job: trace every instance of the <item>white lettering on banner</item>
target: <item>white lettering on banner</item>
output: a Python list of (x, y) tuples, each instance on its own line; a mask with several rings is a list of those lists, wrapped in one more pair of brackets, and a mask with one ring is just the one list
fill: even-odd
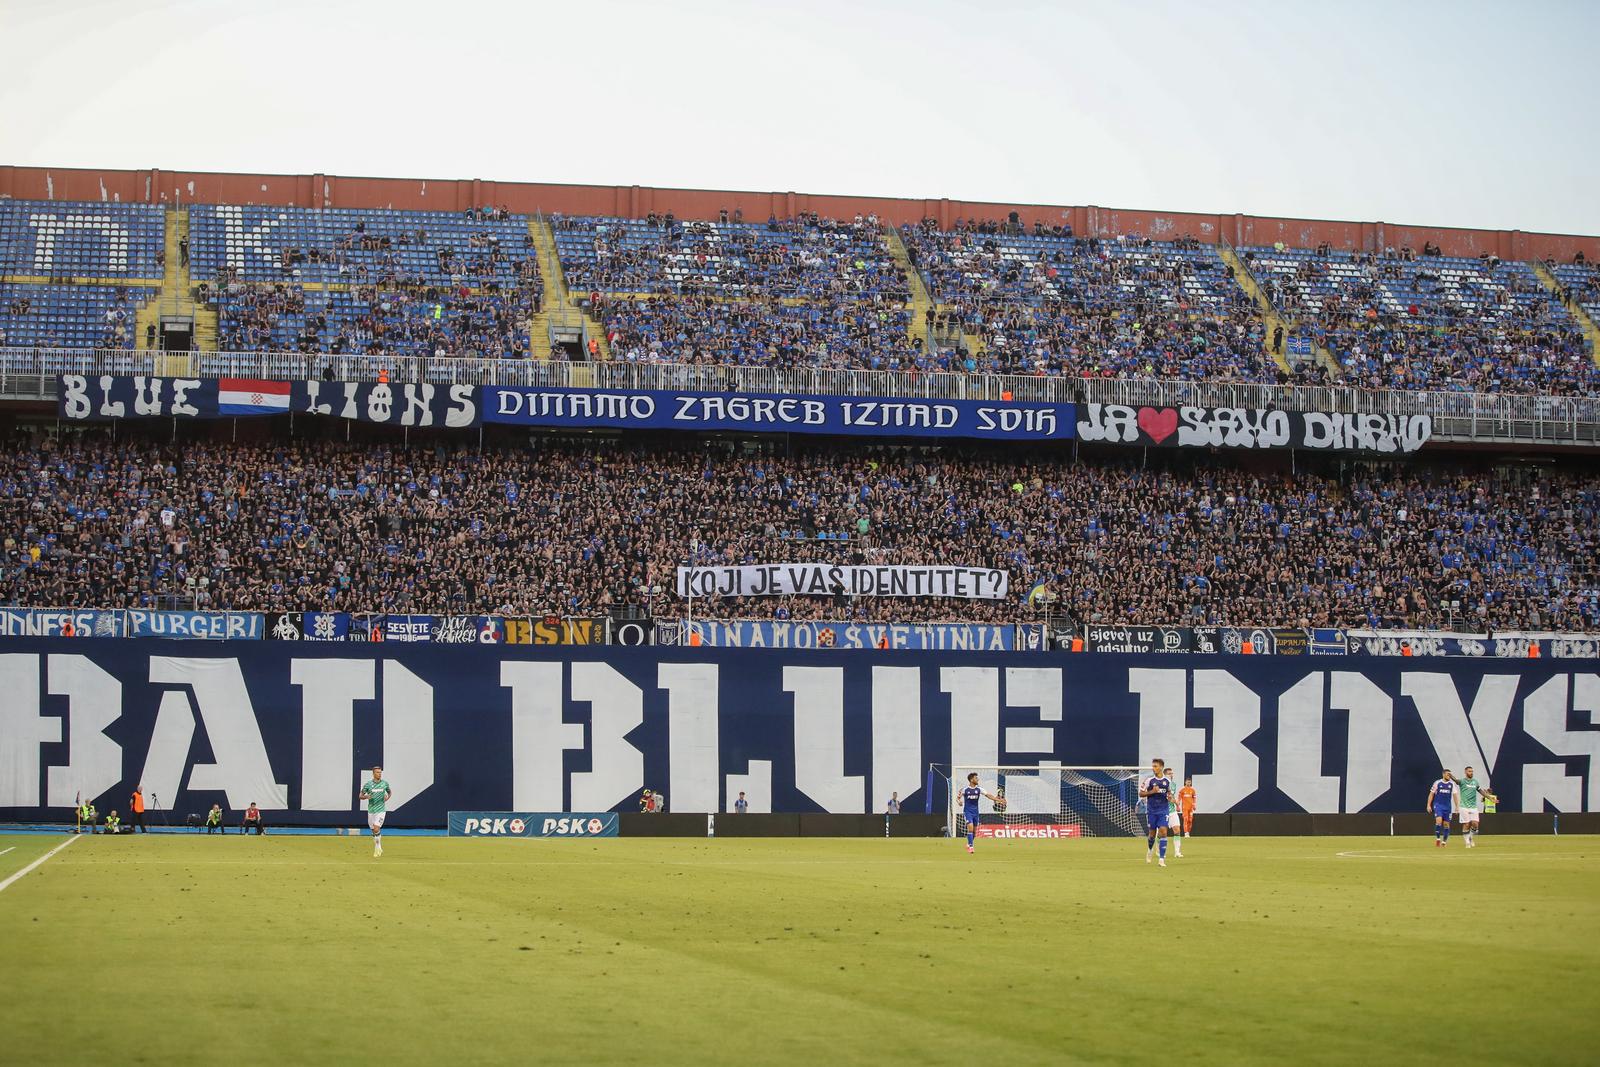
[[(388, 802), (388, 811), (395, 811), (414, 799), (433, 784), (435, 773), (435, 751), (434, 688), (396, 660), (384, 660), (382, 669), (383, 751), (380, 761), (384, 769), (385, 777), (403, 785)], [(356, 788), (369, 777), (370, 767), (356, 770)]]
[(643, 752), (626, 740), (626, 736), (643, 723), (643, 691), (607, 663), (580, 661), (570, 665), (572, 701), (589, 703), (591, 708), (589, 753), (593, 770), (571, 774), (571, 806), (574, 810), (605, 811), (640, 792), (644, 786)]
[(182, 788), (195, 728), (194, 710), (187, 691), (167, 690), (161, 697), (140, 781), (149, 793), (176, 797)]
[(772, 813), (772, 794), (773, 760), (749, 760), (746, 774), (729, 773), (725, 779), (725, 796), (729, 798), (727, 806), (731, 810), (734, 801), (742, 791), (746, 794), (749, 813)]
[(1277, 777), (1279, 790), (1308, 812), (1333, 813), (1339, 811), (1340, 782), (1338, 778), (1322, 774), (1323, 758), (1323, 709), (1325, 689), (1324, 672), (1311, 672), (1279, 697)]
[(375, 696), (375, 660), (364, 658), (291, 659), (290, 682), (302, 689), (302, 771), (299, 807), (311, 811), (348, 811), (358, 804), (347, 783), (354, 763), (353, 721), (355, 700), (372, 701)]
[[(1524, 699), (1523, 718), (1526, 733), (1558, 757), (1579, 757), (1586, 761), (1577, 775), (1568, 775), (1564, 763), (1526, 763), (1523, 768), (1523, 811), (1541, 811), (1547, 803), (1558, 811), (1600, 811), (1600, 731), (1567, 729), (1569, 693), (1572, 713), (1587, 713), (1589, 723), (1600, 727), (1600, 674), (1556, 675)], [(1588, 783), (1587, 802), (1585, 806), (1583, 787), (1586, 778)]]
[(1155, 758), (1163, 758), (1181, 780), (1187, 752), (1205, 752), (1206, 735), (1204, 729), (1188, 726), (1187, 669), (1133, 668), (1128, 671), (1128, 690), (1138, 697), (1139, 720), (1137, 765), (1144, 766)]
[(758, 565), (677, 568), (677, 588), (680, 596), (715, 597), (789, 595), (847, 595), (869, 597), (946, 597), (966, 599), (1002, 599), (1009, 595), (1009, 573), (1001, 570), (961, 567), (919, 566), (839, 566), (815, 563), (783, 563)]
[(1158, 445), (1169, 443), (1190, 447), (1280, 448), (1284, 446), (1383, 453), (1414, 452), (1431, 439), (1431, 417), (1284, 411), (1275, 409), (1132, 406), (1092, 403), (1081, 405), (1077, 431), (1081, 440), (1095, 442), (1135, 443), (1143, 439)]
[(0, 807), (38, 807), (41, 799), (40, 746), (45, 743), (59, 743), (62, 738), (62, 721), (58, 717), (40, 715), (40, 666), (38, 656), (30, 654), (0, 654), (0, 691), (6, 695), (0, 702)]
[[(1308, 812), (1359, 812), (1390, 788), (1393, 740), (1393, 700), (1365, 676), (1355, 672), (1334, 671), (1330, 682), (1324, 672), (1310, 673), (1279, 698), (1278, 787)], [(1345, 775), (1342, 780), (1344, 796), (1340, 805), (1341, 777), (1323, 775), (1324, 691), (1327, 695), (1326, 710), (1342, 710), (1348, 713)]]
[(1370, 451), (1387, 453), (1416, 451), (1431, 438), (1431, 417), (1426, 415), (1400, 416), (1369, 414), (1333, 414), (1307, 412), (1302, 414), (1305, 427), (1303, 446), (1309, 448)]
[(864, 400), (840, 402), (840, 407), (844, 425), (874, 428), (949, 428), (956, 425), (959, 415), (958, 409), (952, 405), (894, 401)]
[(180, 417), (197, 417), (200, 409), (188, 401), (188, 392), (197, 388), (202, 384), (196, 379), (174, 379), (172, 383), (173, 389), (173, 398), (170, 408), (170, 414)]
[(524, 662), (507, 660), (501, 663), (501, 687), (511, 688), (512, 785), (512, 808), (528, 811), (564, 811), (564, 751), (584, 748), (584, 726), (563, 721), (563, 668), (560, 662)]
[(74, 806), (77, 796), (98, 797), (123, 779), (123, 749), (103, 731), (120, 717), (122, 710), (122, 683), (85, 656), (73, 654), (51, 654), (46, 657), (49, 695), (68, 697), (68, 764), (49, 768), (46, 805), (53, 807)]
[(87, 419), (93, 411), (87, 393), (87, 379), (84, 375), (68, 374), (61, 377), (61, 402), (63, 414), (70, 420), (78, 420)]
[[(1007, 667), (1005, 671), (1006, 707), (1037, 709), (1040, 722), (1060, 723), (1063, 717), (1062, 671), (1052, 668)], [(1057, 750), (1055, 727), (1041, 726), (1011, 726), (1006, 728), (1004, 748), (1007, 762), (1024, 753), (1049, 755)]]
[(1204, 408), (1184, 406), (1179, 408), (1178, 444), (1185, 446), (1215, 447), (1270, 448), (1282, 447), (1292, 443), (1291, 419), (1286, 412), (1274, 409), (1256, 410), (1241, 408)]
[(1133, 408), (1121, 405), (1108, 405), (1091, 403), (1080, 406), (1085, 415), (1078, 420), (1077, 435), (1081, 440), (1093, 442), (1106, 441), (1130, 443), (1139, 439), (1139, 430), (1136, 413)]
[(859, 813), (863, 811), (865, 777), (845, 775), (844, 726), (844, 670), (837, 667), (820, 668), (785, 666), (783, 670), (783, 689), (793, 695), (793, 709), (796, 788), (830, 813)]
[(1470, 711), (1465, 709), (1453, 678), (1445, 672), (1405, 672), (1401, 679), (1401, 694), (1412, 699), (1443, 767), (1449, 767), (1458, 775), (1469, 765), (1487, 782), (1492, 771), (1516, 695), (1518, 680), (1517, 675), (1484, 675)]
[[(949, 761), (951, 765), (998, 766), (1000, 733), (999, 670), (993, 667), (940, 667), (940, 690), (950, 696), (951, 753)], [(993, 792), (996, 784), (992, 772), (980, 772), (980, 783), (986, 791)]]
[(332, 405), (320, 401), (322, 382), (315, 379), (307, 379), (305, 383), (307, 394), (307, 402), (303, 412), (310, 414), (327, 416), (332, 414)]
[[(1198, 708), (1209, 708), (1212, 713), (1210, 753), (1212, 773), (1193, 775), (1196, 793), (1204, 797), (1207, 811), (1227, 811), (1257, 790), (1260, 783), (1259, 757), (1244, 745), (1261, 727), (1261, 701), (1259, 696), (1230, 672), (1223, 670), (1204, 669), (1193, 671), (1193, 705)], [(1178, 770), (1179, 783), (1188, 775), (1181, 765)], [(1180, 760), (1187, 754), (1180, 750)]]
[(126, 406), (122, 401), (112, 402), (110, 398), (115, 380), (114, 376), (103, 374), (100, 378), (100, 388), (102, 400), (98, 413), (103, 417), (112, 418), (122, 418), (126, 412)]
[[(1047, 408), (999, 408), (980, 406), (975, 411), (979, 430), (1009, 433), (1025, 432), (1036, 435), (1054, 437), (1057, 432), (1057, 419), (1055, 410)], [(954, 410), (952, 407), (952, 421), (944, 426), (954, 426)]]
[(661, 663), (658, 669), (658, 686), (668, 693), (669, 798), (677, 810), (688, 812), (719, 812), (719, 712), (718, 665), (709, 663)]
[(478, 415), (476, 386), (458, 384), (450, 386), (448, 394), (451, 402), (445, 414), (445, 426), (455, 428), (471, 426), (476, 420)]
[(903, 800), (922, 785), (922, 720), (920, 691), (921, 669), (914, 667), (880, 666), (872, 667), (872, 763), (871, 794), (868, 798), (867, 811), (880, 810), (892, 793), (898, 792)]
[(386, 384), (380, 383), (371, 387), (367, 396), (367, 413), (368, 421), (383, 423), (389, 421), (393, 402), (393, 393), (391, 387)]
[(1364, 675), (1351, 671), (1335, 671), (1330, 674), (1329, 709), (1348, 711), (1347, 761), (1344, 782), (1344, 812), (1359, 812), (1390, 789), (1393, 757), (1393, 699)]
[(403, 386), (404, 411), (400, 421), (403, 426), (411, 426), (424, 427), (432, 425), (432, 413), (431, 404), (435, 389), (435, 385), (408, 383)]
[[(202, 659), (154, 656), (150, 657), (150, 683), (185, 686), (191, 688), (199, 719), (203, 721), (215, 762), (207, 764), (196, 763), (189, 769), (189, 789), (226, 791), (229, 807), (243, 808), (253, 801), (269, 811), (288, 808), (287, 787), (275, 781), (254, 710), (237, 658)], [(184, 714), (167, 699), (164, 695), (158, 719)], [(195, 723), (190, 715), (184, 753), (177, 759), (180, 767), (187, 759), (187, 741), (191, 740)], [(167, 787), (175, 797), (178, 789), (169, 783)]]
[(156, 416), (162, 414), (161, 392), (164, 384), (162, 378), (148, 378), (136, 375), (133, 379), (134, 393), (134, 408), (136, 416)]

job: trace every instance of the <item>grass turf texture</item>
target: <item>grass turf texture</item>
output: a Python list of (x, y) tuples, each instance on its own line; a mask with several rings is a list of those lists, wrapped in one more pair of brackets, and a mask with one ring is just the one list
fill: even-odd
[[(22, 1063), (332, 1063), (373, 1056), (385, 1062), (798, 1063), (1109, 1062), (1169, 1054), (1187, 1063), (1421, 1061), (1449, 1048), (1489, 1063), (1552, 1062), (1591, 1055), (1600, 1027), (1593, 1000), (1600, 904), (1594, 880), (1600, 837), (1483, 838), (1478, 850), (1436, 850), (1431, 838), (1191, 839), (1187, 858), (1147, 867), (1140, 841), (991, 842), (969, 858), (963, 842), (894, 839), (499, 841), (393, 837), (378, 861), (367, 838), (82, 838), (0, 894), (0, 1027), (7, 1061)], [(0, 836), (0, 879), (64, 840), (54, 835)]]

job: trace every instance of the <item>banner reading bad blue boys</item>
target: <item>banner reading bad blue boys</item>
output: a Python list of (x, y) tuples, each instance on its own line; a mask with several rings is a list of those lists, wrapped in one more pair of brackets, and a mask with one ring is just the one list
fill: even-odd
[(1074, 435), (1075, 407), (1069, 403), (1037, 403), (764, 394), (740, 394), (490, 386), (483, 389), (483, 421), (545, 427), (636, 429), (730, 430), (756, 432), (983, 438), (1007, 440), (1068, 440)]
[(405, 427), (472, 427), (479, 422), (479, 387), (468, 385), (446, 386), (410, 383), (294, 381), (258, 379), (210, 379), (96, 375), (63, 375), (58, 378), (58, 416), (75, 421), (157, 417), (208, 419), (297, 414), (332, 417)]
[(0, 661), (0, 819), (64, 818), (77, 796), (119, 799), (140, 782), (180, 814), (259, 803), (277, 820), (340, 825), (360, 822), (353, 791), (359, 768), (381, 762), (395, 790), (390, 817), (397, 824), (444, 825), (448, 811), (561, 813), (631, 811), (644, 787), (665, 792), (672, 812), (721, 811), (743, 790), (753, 811), (874, 812), (896, 791), (911, 810), (922, 805), (929, 765), (1142, 765), (1159, 755), (1194, 781), (1206, 810), (1254, 812), (1411, 811), (1441, 767), (1473, 765), (1499, 796), (1502, 811), (1600, 811), (1600, 660), (1394, 659), (1195, 655), (860, 652), (696, 648), (514, 649), (505, 646), (349, 645), (280, 641), (221, 643), (9, 638)]

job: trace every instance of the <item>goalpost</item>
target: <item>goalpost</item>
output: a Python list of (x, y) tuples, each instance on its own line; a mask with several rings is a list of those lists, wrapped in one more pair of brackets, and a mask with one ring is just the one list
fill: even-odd
[(1141, 815), (1144, 805), (1138, 796), (1141, 768), (1132, 766), (1063, 767), (987, 766), (954, 765), (947, 789), (947, 829), (950, 836), (965, 836), (967, 828), (962, 809), (961, 792), (970, 773), (978, 773), (980, 789), (1004, 801), (1001, 808), (986, 798), (980, 799), (976, 836), (986, 838), (1052, 839), (1097, 836), (1141, 836), (1144, 832)]

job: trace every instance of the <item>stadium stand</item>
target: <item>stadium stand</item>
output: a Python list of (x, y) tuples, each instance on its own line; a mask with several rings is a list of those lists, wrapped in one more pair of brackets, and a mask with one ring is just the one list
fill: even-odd
[(1371, 388), (1459, 390), (1517, 394), (1600, 395), (1600, 372), (1580, 329), (1527, 264), (1502, 262), (1490, 256), (1469, 259), (1413, 254), (1410, 249), (1374, 254), (1276, 247), (1240, 249), (1241, 255), (1276, 307), (1315, 325), (1317, 340), (1338, 358), (1346, 383)]
[(15, 605), (186, 606), (241, 609), (591, 614), (634, 603), (669, 617), (684, 608), (672, 593), (674, 571), (698, 541), (700, 563), (944, 563), (1008, 569), (1014, 595), (1006, 601), (806, 598), (719, 600), (708, 610), (721, 617), (1008, 622), (1036, 615), (1024, 598), (1036, 589), (1058, 618), (1087, 623), (1594, 629), (1600, 622), (1600, 482), (1584, 470), (1540, 471), (1362, 464), (1315, 473), (1259, 473), (1205, 458), (1176, 457), (1151, 470), (1120, 462), (1075, 462), (1064, 451), (1009, 448), (798, 447), (786, 454), (736, 445), (540, 440), (532, 447), (441, 444), (416, 449), (284, 439), (251, 446), (130, 439), (125, 430), (114, 444), (99, 432), (55, 441), (19, 433), (0, 454), (0, 602)]
[(393, 355), (524, 357), (530, 352), (529, 323), (542, 298), (542, 283), (526, 217), (495, 210), (457, 214), (405, 211), (198, 206), (191, 211), (192, 269), (205, 282), (200, 296), (220, 311), (221, 348), (244, 351), (272, 349), (312, 352), (362, 352)]
[(161, 280), (163, 271), (160, 260), (163, 232), (163, 211), (159, 206), (143, 204), (52, 202), (0, 199), (0, 263), (6, 276), (25, 276), (48, 280), (72, 278)]
[[(947, 231), (931, 220), (889, 231), (871, 214), (836, 220), (809, 213), (748, 223), (737, 212), (714, 220), (553, 215), (544, 219), (483, 207), (467, 211), (197, 205), (165, 212), (159, 205), (0, 200), (0, 345), (131, 349), (155, 344), (153, 304), (196, 317), (196, 339), (222, 350), (448, 357), (609, 357), (628, 362), (1144, 378), (1230, 383), (1321, 382), (1336, 362), (1339, 385), (1402, 390), (1600, 397), (1600, 282), (1593, 266), (1438, 256), (1436, 248), (1365, 253), (1279, 246), (1232, 250), (1188, 238), (1075, 237), (1068, 226), (957, 220)], [(546, 301), (560, 304), (568, 348), (553, 347)], [(1282, 337), (1280, 326), (1297, 322), (1312, 336)]]
[[(1212, 248), (1191, 239), (1161, 242), (1144, 239), (1077, 239), (1062, 230), (1032, 229), (993, 222), (961, 223), (946, 233), (928, 219), (920, 226), (902, 226), (901, 235), (935, 300), (966, 334), (977, 335), (981, 352), (971, 369), (1013, 373), (1099, 377), (1138, 376), (1220, 381), (1276, 381), (1292, 376), (1287, 362), (1281, 365), (1268, 354), (1262, 323), (1255, 307)], [(1301, 378), (1316, 373), (1308, 366)]]
[(1600, 320), (1600, 268), (1583, 261), (1575, 261), (1568, 264), (1547, 264), (1548, 268), (1558, 281), (1563, 291), (1571, 301), (1579, 305), (1591, 320)]
[(816, 216), (748, 224), (741, 221), (687, 222), (654, 214), (644, 219), (553, 217), (552, 225), (565, 279), (603, 323), (613, 358), (636, 362), (715, 363), (788, 367), (861, 367), (898, 369), (924, 365), (923, 355), (910, 340), (909, 284), (890, 256), (877, 219), (869, 216), (841, 222)]
[(158, 206), (126, 204), (0, 200), (0, 345), (66, 347), (133, 348), (137, 309), (155, 290), (140, 284), (162, 279), (163, 212)]
[(142, 294), (154, 291), (108, 286), (24, 284), (0, 283), (0, 345), (112, 349), (133, 348), (135, 337), (135, 320)]

